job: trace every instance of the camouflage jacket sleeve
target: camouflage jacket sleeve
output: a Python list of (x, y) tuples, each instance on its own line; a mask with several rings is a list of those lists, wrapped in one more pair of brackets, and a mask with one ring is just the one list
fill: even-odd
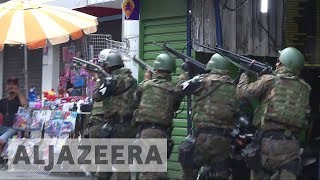
[(114, 77), (115, 81), (115, 85), (113, 89), (113, 94), (122, 94), (124, 93), (134, 86), (136, 87), (137, 81), (132, 77), (130, 75), (126, 76), (120, 76), (118, 75)]
[(249, 83), (249, 78), (247, 74), (243, 73), (240, 78), (239, 82), (237, 86), (237, 95), (240, 99), (242, 98), (246, 98), (250, 99), (251, 98), (257, 98), (261, 99), (271, 87), (273, 82), (274, 76), (270, 75), (264, 75), (256, 81), (251, 83)]
[(99, 94), (99, 89), (102, 84), (103, 81), (100, 79), (99, 78), (96, 82), (95, 87), (94, 89), (92, 99), (93, 97), (93, 101), (97, 102), (101, 102), (104, 98), (101, 94), (100, 92)]

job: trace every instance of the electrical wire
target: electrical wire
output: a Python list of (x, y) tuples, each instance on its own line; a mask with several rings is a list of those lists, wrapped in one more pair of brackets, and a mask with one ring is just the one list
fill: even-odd
[(187, 41), (184, 46), (182, 50), (182, 54), (183, 54), (186, 47), (190, 42), (191, 41)]
[(268, 43), (277, 53), (278, 49), (276, 47), (276, 42), (273, 38), (270, 33), (261, 23), (258, 17), (258, 13), (256, 12), (258, 12), (257, 5), (259, 3), (256, 3), (255, 8), (255, 17), (258, 24), (267, 34), (269, 39), (271, 40), (272, 44), (269, 42)]
[(235, 11), (243, 7), (248, 1), (249, 0), (247, 0), (239, 5), (240, 6), (235, 6), (237, 7), (233, 9), (227, 6), (227, 2), (230, 0), (226, 0), (223, 6), (223, 9), (226, 9), (230, 11)]

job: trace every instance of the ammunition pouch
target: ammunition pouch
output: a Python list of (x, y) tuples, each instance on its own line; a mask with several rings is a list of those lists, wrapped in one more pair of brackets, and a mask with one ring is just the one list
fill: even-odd
[(145, 129), (158, 129), (165, 133), (167, 137), (167, 158), (169, 159), (173, 149), (174, 143), (171, 139), (171, 129), (161, 125), (154, 123), (143, 123), (138, 125), (138, 131), (136, 137), (136, 138), (140, 138), (141, 136), (141, 131)]
[(83, 103), (80, 105), (80, 111), (83, 112), (91, 112), (93, 109), (93, 104), (91, 103), (87, 104)]
[(263, 136), (263, 131), (257, 131), (252, 142), (245, 147), (242, 151), (241, 155), (249, 168), (255, 170), (261, 167), (262, 166), (261, 163), (260, 153), (261, 149), (261, 140)]
[(291, 173), (295, 175), (296, 176), (297, 176), (301, 173), (302, 167), (300, 163), (299, 159), (295, 159), (283, 165), (275, 172), (271, 172), (264, 169), (265, 171), (266, 172), (270, 174), (270, 179), (272, 180), (279, 179), (280, 173), (281, 175), (282, 170), (286, 170)]
[(261, 165), (260, 152), (261, 148), (259, 143), (254, 142), (246, 146), (246, 148), (244, 148), (241, 154), (241, 155), (246, 163), (248, 167), (249, 168), (254, 170), (260, 167)]
[(179, 147), (179, 155), (178, 159), (182, 166), (188, 168), (194, 168), (195, 166), (195, 164), (193, 160), (193, 154), (195, 146), (195, 143), (196, 139), (192, 135), (188, 135), (188, 136), (185, 141), (183, 141), (181, 145)]

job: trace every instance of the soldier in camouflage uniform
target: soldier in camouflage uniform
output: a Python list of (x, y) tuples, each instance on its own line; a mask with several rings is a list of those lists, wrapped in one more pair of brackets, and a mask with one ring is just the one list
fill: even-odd
[(297, 139), (298, 134), (307, 125), (306, 115), (309, 108), (309, 98), (310, 86), (298, 76), (304, 65), (304, 56), (295, 48), (289, 47), (281, 51), (274, 74), (270, 75), (264, 75), (254, 82), (249, 84), (248, 76), (244, 73), (241, 75), (239, 83), (237, 87), (237, 95), (242, 98), (250, 98), (254, 97), (261, 100), (261, 105), (257, 108), (254, 116), (253, 125), (259, 129), (260, 139), (258, 136), (258, 145), (260, 142), (260, 151), (257, 155), (261, 162), (257, 163), (254, 169), (255, 179), (270, 179), (271, 176), (277, 176), (281, 179), (296, 179), (297, 174), (300, 166), (299, 157), (299, 143)]
[[(89, 138), (131, 138), (135, 137), (136, 132), (134, 128), (131, 127), (132, 119), (134, 110), (136, 109), (134, 101), (134, 94), (137, 86), (137, 82), (132, 76), (130, 70), (125, 68), (122, 60), (121, 53), (114, 51), (108, 52), (104, 51), (100, 53), (99, 60), (107, 73), (111, 75), (110, 77), (98, 79), (96, 81), (96, 87), (93, 95), (94, 105), (90, 121), (91, 125), (89, 132)], [(96, 173), (96, 177), (99, 179), (110, 179), (112, 173), (103, 173)], [(119, 179), (130, 179), (130, 173), (117, 173)]]
[[(184, 165), (181, 162), (183, 171), (181, 179), (196, 179), (199, 171), (200, 167), (205, 166), (207, 179), (229, 179), (229, 165), (228, 163), (230, 148), (229, 130), (233, 127), (233, 119), (237, 108), (236, 87), (232, 82), (230, 76), (231, 71), (234, 67), (231, 63), (219, 54), (214, 54), (206, 65), (206, 69), (211, 71), (210, 73), (194, 77), (194, 78), (181, 84), (181, 91), (184, 95), (189, 94), (194, 94), (194, 105), (192, 111), (193, 121), (193, 125), (195, 129), (195, 139), (196, 139), (193, 151), (191, 155), (193, 160), (193, 165)], [(179, 78), (184, 80), (183, 76)]]
[[(175, 71), (175, 64), (168, 54), (161, 54), (157, 56), (154, 62), (154, 68), (156, 72), (153, 76), (153, 79), (147, 80), (142, 81), (136, 92), (136, 99), (139, 104), (139, 106), (135, 113), (135, 124), (139, 127), (139, 131), (137, 136), (141, 138), (166, 138), (169, 140), (171, 137), (171, 133), (172, 121), (175, 112), (179, 107), (181, 100), (178, 95), (175, 88), (171, 82), (171, 73)], [(166, 179), (167, 177), (166, 173), (155, 173), (148, 172), (140, 174), (140, 179), (158, 179), (156, 178)]]

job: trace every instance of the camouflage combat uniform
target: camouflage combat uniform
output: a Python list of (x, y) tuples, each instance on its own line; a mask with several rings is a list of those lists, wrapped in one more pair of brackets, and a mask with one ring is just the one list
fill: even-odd
[[(137, 102), (140, 104), (134, 115), (135, 120), (135, 124), (139, 127), (140, 133), (137, 135), (141, 138), (162, 138), (171, 139), (171, 133), (172, 121), (175, 112), (179, 107), (181, 100), (178, 95), (175, 88), (171, 82), (171, 75), (165, 74), (155, 73), (153, 80), (146, 80), (141, 83), (138, 88), (136, 94)], [(167, 178), (166, 173), (158, 172), (160, 173), (150, 173), (146, 172), (141, 174), (140, 179), (146, 179)]]
[(195, 104), (192, 109), (193, 125), (196, 130), (196, 141), (193, 153), (193, 157), (194, 168), (186, 167), (182, 167), (182, 179), (196, 179), (201, 166), (210, 166), (211, 168), (212, 176), (223, 179), (227, 179), (229, 176), (229, 167), (228, 163), (230, 148), (229, 130), (233, 127), (233, 122), (234, 114), (237, 108), (236, 87), (231, 81), (229, 76), (229, 72), (224, 70), (212, 69), (210, 73), (200, 76), (202, 80), (200, 87), (191, 92), (194, 96)]
[(249, 80), (247, 74), (242, 74), (237, 89), (237, 95), (241, 98), (259, 98), (261, 101), (261, 105), (257, 108), (254, 116), (253, 125), (259, 129), (263, 134), (260, 142), (261, 148), (260, 154), (261, 166), (258, 163), (255, 172), (255, 179), (270, 179), (270, 176), (274, 174), (278, 171), (280, 179), (295, 179), (299, 169), (299, 143), (297, 139), (297, 135), (305, 126), (307, 122), (306, 117), (309, 107), (309, 98), (310, 86), (304, 81), (293, 74), (290, 70), (285, 67), (281, 67), (276, 70), (274, 75), (264, 75), (255, 82), (248, 84)]
[[(115, 78), (116, 85), (115, 83), (114, 89), (110, 96), (106, 97), (101, 96), (101, 95), (98, 91), (103, 81), (97, 81), (96, 86), (93, 97), (94, 103), (91, 120), (91, 126), (89, 132), (89, 138), (106, 138), (108, 137), (101, 137), (101, 128), (104, 124), (108, 123), (112, 124), (113, 128), (111, 136), (108, 138), (131, 138), (135, 137), (136, 131), (131, 125), (134, 110), (136, 109), (134, 101), (134, 93), (136, 89), (137, 85), (136, 81), (131, 75), (131, 70), (124, 68), (119, 69), (115, 70), (110, 74)], [(112, 173), (98, 173), (101, 180), (102, 179), (109, 179)], [(124, 179), (130, 179), (129, 173), (116, 173)]]

